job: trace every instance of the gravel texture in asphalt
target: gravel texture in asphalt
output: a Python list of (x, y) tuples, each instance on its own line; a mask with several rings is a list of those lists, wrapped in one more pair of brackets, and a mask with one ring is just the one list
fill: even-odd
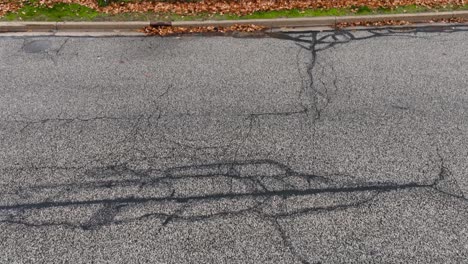
[(468, 28), (459, 27), (434, 30), (426, 29), (395, 31), (389, 30), (287, 34), (277, 33), (257, 38), (231, 37), (120, 37), (116, 38), (58, 37), (0, 37), (0, 263), (415, 263), (462, 263), (468, 259), (468, 107)]

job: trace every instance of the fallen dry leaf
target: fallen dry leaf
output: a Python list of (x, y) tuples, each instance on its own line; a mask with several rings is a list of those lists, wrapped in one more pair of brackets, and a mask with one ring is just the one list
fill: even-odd
[(6, 13), (10, 12), (14, 12), (21, 8), (22, 6), (22, 2), (20, 1), (7, 1), (5, 2), (0, 2), (0, 17), (5, 15)]
[[(373, 9), (380, 8), (387, 8), (394, 9), (401, 6), (410, 5), (416, 5), (430, 8), (448, 6), (460, 6), (465, 4), (465, 0), (331, 0), (327, 1), (323, 0), (213, 0), (191, 1), (184, 0), (164, 1), (137, 0), (132, 2), (114, 1), (109, 5), (105, 7), (99, 7), (96, 0), (40, 0), (34, 4), (41, 5), (52, 6), (57, 3), (77, 3), (97, 10), (104, 13), (113, 14), (132, 12), (137, 12), (142, 13), (146, 12), (169, 13), (181, 15), (210, 14), (224, 14), (228, 13), (232, 14), (243, 15), (250, 14), (257, 11), (283, 10), (296, 9), (309, 9), (352, 8), (356, 11), (359, 6), (366, 6)], [(16, 10), (22, 6), (22, 1), (8, 0), (3, 0), (0, 4), (0, 15), (10, 11)]]
[(165, 36), (172, 35), (180, 34), (197, 33), (210, 33), (215, 32), (219, 33), (238, 32), (251, 32), (260, 31), (265, 29), (265, 27), (251, 24), (237, 24), (232, 26), (224, 27), (207, 26), (201, 27), (188, 27), (166, 26), (158, 26), (154, 27), (150, 26), (145, 28), (140, 31), (149, 35)]
[(298, 9), (307, 9), (311, 8), (316, 9), (345, 8), (355, 8), (361, 6), (367, 6), (371, 8), (389, 8), (393, 9), (400, 6), (416, 4), (416, 5), (430, 7), (438, 7), (444, 5), (450, 5), (459, 6), (464, 4), (464, 0), (334, 0), (330, 1), (314, 0), (250, 0), (246, 1), (238, 0), (231, 1), (223, 0), (204, 0), (199, 2), (185, 1), (178, 1), (156, 2), (146, 1), (135, 3), (113, 3), (106, 7), (99, 8), (100, 11), (112, 14), (126, 12), (146, 12), (150, 11), (155, 12), (172, 13), (182, 15), (190, 15), (203, 13), (216, 14), (221, 14), (228, 13), (240, 15), (250, 14), (257, 11), (283, 10)]

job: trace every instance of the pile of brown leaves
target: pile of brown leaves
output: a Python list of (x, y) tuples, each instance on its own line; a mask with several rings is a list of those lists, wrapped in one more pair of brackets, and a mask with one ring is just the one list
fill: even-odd
[(251, 32), (260, 31), (265, 29), (265, 27), (251, 24), (237, 24), (232, 26), (224, 27), (207, 26), (199, 27), (189, 27), (167, 26), (146, 27), (140, 31), (150, 35), (164, 36), (173, 35), (193, 33), (217, 33), (240, 32)]
[(431, 23), (464, 23), (468, 22), (468, 20), (464, 18), (458, 17), (452, 17), (454, 18), (442, 19), (436, 19), (428, 21), (426, 22)]
[[(348, 27), (365, 26), (369, 27), (370, 26), (393, 26), (408, 25), (412, 24), (411, 22), (403, 20), (385, 20), (381, 21), (363, 21), (351, 22), (347, 22), (337, 23), (336, 28), (340, 29)], [(436, 19), (428, 21), (426, 22), (429, 23), (463, 23), (468, 22), (468, 20), (463, 18), (449, 18), (447, 19)]]
[(6, 0), (5, 2), (0, 2), (0, 17), (4, 15), (9, 12), (13, 12), (21, 8), (22, 4), (20, 1), (10, 1)]
[(97, 0), (39, 0), (36, 4), (38, 5), (51, 7), (56, 4), (59, 3), (66, 3), (70, 4), (75, 3), (83, 5), (93, 9), (99, 9), (99, 7), (97, 3)]
[(365, 21), (349, 22), (345, 22), (337, 23), (335, 27), (339, 29), (348, 27), (367, 26), (365, 27), (374, 26), (390, 26), (403, 25), (407, 25), (411, 23), (409, 21), (401, 20), (383, 20), (381, 21)]
[[(210, 14), (224, 14), (228, 13), (232, 14), (243, 15), (250, 14), (257, 11), (283, 10), (294, 9), (306, 9), (310, 8), (317, 9), (342, 8), (347, 8), (359, 6), (367, 6), (371, 8), (395, 8), (400, 6), (411, 5), (425, 6), (430, 8), (437, 7), (442, 7), (450, 5), (454, 6), (458, 6), (466, 4), (465, 0), (204, 0), (198, 1), (176, 0), (169, 1), (161, 0), (140, 0), (120, 2), (116, 1), (105, 7), (99, 7), (96, 0), (40, 0), (35, 4), (51, 6), (57, 3), (77, 3), (94, 9), (104, 13), (113, 14), (132, 12), (145, 12), (168, 13), (181, 15)], [(22, 5), (22, 0), (0, 0), (5, 2), (0, 4), (0, 14), (16, 10)]]
[[(173, 1), (158, 2), (146, 1), (131, 3), (113, 3), (108, 6), (98, 9), (103, 12), (112, 14), (128, 12), (155, 12), (170, 13), (182, 15), (190, 15), (203, 13), (216, 14), (224, 14), (228, 13), (232, 14), (243, 15), (250, 14), (257, 11), (284, 10), (293, 9), (306, 9), (311, 8), (318, 9), (341, 8), (348, 8), (358, 6), (367, 6), (371, 8), (395, 8), (401, 6), (414, 4), (431, 8), (452, 5), (457, 6), (465, 4), (465, 0), (203, 0), (201, 1)], [(84, 1), (88, 2), (90, 0), (75, 0), (78, 2)]]

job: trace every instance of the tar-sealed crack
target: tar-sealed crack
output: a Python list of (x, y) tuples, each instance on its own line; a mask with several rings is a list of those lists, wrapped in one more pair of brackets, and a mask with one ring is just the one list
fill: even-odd
[[(429, 190), (464, 201), (467, 198), (448, 192), (457, 188), (446, 168), (442, 164), (440, 176), (431, 183), (423, 184), (414, 182), (406, 183), (378, 183), (336, 182), (325, 177), (297, 172), (286, 165), (273, 160), (245, 160), (247, 161), (227, 162), (172, 167), (163, 171), (135, 170), (124, 166), (98, 168), (84, 172), (88, 174), (97, 173), (113, 174), (118, 178), (124, 176), (134, 176), (130, 179), (122, 180), (99, 180), (91, 182), (50, 185), (41, 185), (26, 187), (7, 193), (2, 193), (2, 205), (0, 205), (0, 222), (21, 225), (28, 227), (51, 227), (60, 226), (87, 231), (92, 231), (108, 225), (120, 225), (152, 218), (161, 220), (160, 231), (171, 222), (178, 221), (192, 222), (215, 218), (252, 214), (268, 223), (273, 223), (284, 244), (295, 258), (303, 263), (310, 263), (294, 247), (293, 243), (279, 221), (301, 215), (316, 213), (331, 213), (341, 210), (363, 206), (376, 199), (380, 194), (390, 192)], [(142, 206), (154, 208), (154, 212), (140, 215), (126, 215), (126, 210)], [(209, 205), (214, 203), (220, 205), (208, 212), (189, 210), (193, 206)], [(82, 210), (88, 208), (96, 208), (90, 216), (86, 217), (73, 215), (73, 210)], [(305, 203), (300, 206), (289, 206), (297, 199), (310, 199), (316, 202)], [(54, 219), (55, 214), (62, 216), (67, 213), (69, 220)], [(176, 205), (177, 210), (163, 209), (168, 204)], [(197, 190), (191, 189), (192, 185), (205, 187)], [(26, 198), (15, 194), (19, 192), (27, 194)], [(50, 196), (47, 201), (41, 199), (45, 196)], [(112, 190), (112, 195), (107, 194)]]
[[(126, 203), (167, 202), (171, 201), (180, 202), (245, 198), (268, 197), (291, 197), (316, 195), (326, 193), (350, 193), (398, 191), (408, 189), (423, 189), (427, 188), (441, 191), (444, 186), (451, 184), (446, 169), (442, 168), (438, 178), (431, 183), (423, 184), (412, 182), (403, 184), (383, 183), (374, 183), (362, 185), (352, 184), (345, 185), (341, 184), (335, 185), (330, 179), (315, 175), (298, 173), (285, 165), (272, 160), (250, 160), (250, 161), (203, 164), (191, 166), (175, 167), (163, 171), (157, 176), (150, 176), (150, 174), (158, 174), (151, 170), (137, 171), (126, 168), (126, 173), (139, 176), (139, 178), (124, 180), (107, 180), (90, 182), (78, 184), (40, 185), (20, 189), (28, 192), (32, 199), (35, 195), (41, 196), (44, 192), (54, 188), (59, 189), (65, 188), (69, 190), (96, 190), (111, 188), (130, 188), (135, 186), (156, 187), (161, 190), (165, 187), (170, 195), (139, 197), (138, 194), (113, 198), (107, 198), (83, 200), (36, 202), (17, 203), (9, 205), (1, 205), (0, 210), (35, 209), (81, 205), (86, 205), (118, 203)], [(225, 191), (222, 187), (208, 194), (177, 195), (176, 189), (169, 188), (183, 180), (199, 180), (203, 181), (216, 179), (230, 183), (233, 180), (245, 187), (245, 191), (233, 192)], [(237, 171), (249, 169), (261, 168), (278, 170), (277, 174), (267, 175), (255, 174), (239, 175), (233, 172), (233, 168)], [(305, 211), (297, 209), (293, 214), (298, 214)], [(104, 170), (97, 167), (95, 171)], [(259, 181), (263, 186), (257, 185)], [(458, 194), (454, 196), (461, 198)], [(324, 186), (320, 188), (315, 186)], [(297, 184), (292, 182), (302, 183)]]

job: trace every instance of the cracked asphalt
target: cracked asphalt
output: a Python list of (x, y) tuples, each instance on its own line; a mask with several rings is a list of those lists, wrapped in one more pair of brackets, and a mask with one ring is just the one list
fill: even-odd
[(277, 33), (251, 38), (237, 36), (211, 37), (194, 36), (161, 38), (157, 37), (0, 37), (0, 263), (464, 263), (468, 258), (468, 116), (468, 27), (441, 29), (353, 31), (291, 34)]

